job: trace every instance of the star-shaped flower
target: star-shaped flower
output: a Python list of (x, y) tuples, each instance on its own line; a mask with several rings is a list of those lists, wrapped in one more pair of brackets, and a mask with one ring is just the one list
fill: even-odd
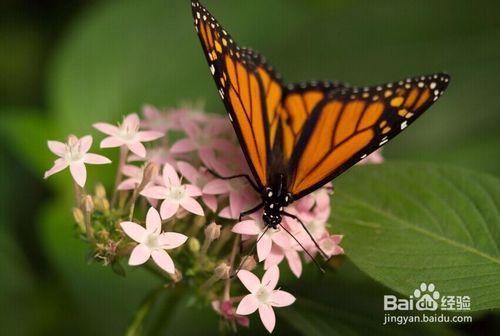
[(262, 221), (262, 212), (257, 212), (249, 216), (253, 219), (244, 220), (238, 223), (232, 228), (232, 232), (244, 235), (252, 236), (256, 236), (258, 240), (257, 245), (257, 253), (259, 262), (265, 260), (270, 254), (273, 244), (276, 244), (283, 248), (289, 248), (289, 236), (285, 231), (271, 228), (266, 228), (266, 224)]
[(162, 175), (164, 186), (154, 186), (146, 187), (140, 194), (146, 197), (156, 199), (163, 199), (160, 209), (161, 217), (164, 219), (168, 219), (175, 215), (179, 209), (181, 207), (190, 212), (200, 216), (204, 215), (202, 207), (193, 197), (201, 196), (201, 192), (198, 187), (190, 184), (182, 184), (174, 168), (169, 164), (164, 164), (163, 175)]
[(237, 275), (240, 280), (250, 293), (243, 298), (237, 307), (236, 314), (241, 315), (248, 315), (253, 313), (258, 309), (261, 320), (265, 328), (271, 333), (275, 326), (275, 316), (273, 307), (283, 307), (288, 306), (294, 303), (295, 297), (289, 293), (281, 290), (276, 290), (275, 288), (279, 279), (279, 268), (276, 266), (272, 266), (263, 274), (262, 282), (251, 272), (244, 270), (240, 270)]
[(124, 146), (128, 147), (133, 153), (141, 157), (146, 157), (146, 149), (142, 143), (156, 140), (162, 137), (164, 133), (156, 131), (140, 131), (140, 120), (137, 114), (133, 113), (125, 117), (122, 124), (118, 126), (119, 127), (106, 123), (97, 123), (93, 125), (93, 127), (110, 136), (101, 141), (100, 148), (108, 148)]
[(85, 165), (85, 163), (90, 164), (106, 164), (112, 162), (107, 158), (100, 155), (89, 153), (88, 152), (92, 144), (92, 137), (89, 135), (85, 136), (80, 139), (73, 135), (69, 135), (67, 143), (63, 143), (58, 141), (48, 141), (48, 146), (51, 151), (59, 157), (59, 158), (55, 160), (52, 168), (45, 172), (44, 179), (64, 169), (69, 166), (71, 174), (77, 184), (83, 187), (85, 184), (87, 175)]
[(146, 218), (146, 228), (136, 223), (127, 221), (120, 224), (125, 233), (134, 240), (139, 243), (133, 250), (129, 259), (129, 265), (140, 265), (146, 262), (151, 257), (158, 266), (167, 272), (173, 274), (175, 273), (175, 267), (173, 261), (166, 250), (173, 249), (178, 247), (185, 243), (188, 237), (182, 234), (173, 232), (161, 232), (161, 219), (157, 210), (151, 207), (148, 212)]

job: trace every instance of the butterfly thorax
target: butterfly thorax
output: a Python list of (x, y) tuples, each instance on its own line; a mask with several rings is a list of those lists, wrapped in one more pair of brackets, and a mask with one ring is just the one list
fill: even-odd
[(270, 185), (267, 187), (262, 195), (263, 204), (264, 204), (263, 216), (263, 220), (269, 228), (270, 227), (276, 229), (281, 222), (283, 214), (284, 208), (292, 202), (292, 195), (285, 189), (286, 183), (284, 174), (277, 174), (271, 181)]

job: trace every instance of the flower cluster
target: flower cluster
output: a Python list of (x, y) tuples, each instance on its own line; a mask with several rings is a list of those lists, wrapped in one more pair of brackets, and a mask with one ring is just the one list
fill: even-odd
[[(141, 265), (176, 285), (188, 283), (203, 302), (210, 304), (228, 326), (235, 329), (238, 325), (248, 327), (250, 321), (246, 316), (257, 311), (266, 329), (271, 333), (276, 325), (273, 308), (291, 305), (295, 300), (292, 294), (275, 288), (279, 280), (279, 266), (286, 264), (296, 277), (300, 277), (304, 266), (320, 253), (329, 258), (344, 253), (340, 245), (343, 236), (331, 233), (327, 222), (330, 216), (330, 196), (333, 191), (332, 185), (327, 185), (287, 207), (287, 212), (301, 219), (305, 227), (293, 217), (284, 217), (279, 229), (267, 228), (259, 211), (239, 219), (240, 213), (259, 204), (260, 197), (246, 178), (222, 178), (237, 175), (251, 175), (228, 118), (208, 114), (192, 109), (161, 111), (151, 106), (144, 106), (142, 121), (136, 113), (126, 116), (121, 124), (95, 123), (93, 127), (107, 136), (99, 143), (101, 148), (120, 147), (120, 153), (115, 183), (109, 199), (103, 184), (97, 183), (93, 194), (86, 190), (86, 164), (103, 164), (112, 162), (103, 156), (89, 153), (93, 138), (88, 135), (79, 139), (71, 134), (66, 144), (55, 141), (48, 141), (49, 149), (59, 157), (52, 168), (45, 173), (46, 178), (69, 166), (75, 185), (77, 203), (73, 212), (78, 229), (84, 239), (88, 241), (95, 260), (100, 260), (120, 274), (125, 273), (119, 261), (126, 257), (130, 266)], [(377, 153), (364, 162), (381, 162), (381, 156)], [(265, 272), (261, 281), (253, 272), (259, 272), (259, 262)], [(245, 289), (251, 294), (241, 295)]]

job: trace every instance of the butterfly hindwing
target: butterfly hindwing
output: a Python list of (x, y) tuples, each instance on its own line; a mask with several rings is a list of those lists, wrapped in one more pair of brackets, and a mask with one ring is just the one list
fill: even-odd
[(322, 186), (387, 142), (402, 131), (434, 103), (447, 87), (449, 79), (447, 74), (435, 74), (430, 76), (425, 76), (374, 87), (358, 88), (342, 88), (335, 90), (327, 97), (319, 103), (304, 126), (301, 135), (294, 148), (289, 167), (290, 182), (289, 189), (296, 199), (301, 197)]
[(237, 46), (228, 33), (224, 30), (210, 13), (197, 1), (192, 0), (192, 10), (196, 28), (211, 71), (222, 99), (232, 122), (242, 148), (258, 186), (262, 189), (267, 183), (267, 164), (270, 153), (269, 122), (266, 113), (267, 109), (264, 88), (258, 70), (245, 52)]

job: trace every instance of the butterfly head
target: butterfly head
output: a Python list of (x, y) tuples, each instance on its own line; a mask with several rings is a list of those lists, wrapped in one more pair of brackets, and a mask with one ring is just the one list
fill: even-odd
[(291, 194), (287, 192), (285, 193), (281, 192), (280, 187), (277, 191), (272, 188), (266, 188), (265, 192), (262, 196), (264, 205), (263, 215), (263, 219), (267, 226), (276, 229), (281, 222), (283, 214), (285, 207), (291, 203), (292, 199)]

